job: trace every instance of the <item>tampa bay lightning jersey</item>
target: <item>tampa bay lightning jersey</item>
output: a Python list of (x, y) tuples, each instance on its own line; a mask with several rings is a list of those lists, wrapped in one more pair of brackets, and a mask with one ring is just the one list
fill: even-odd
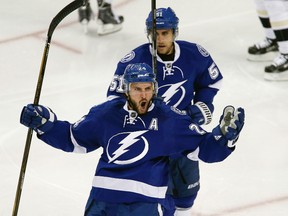
[(89, 113), (73, 124), (66, 121), (57, 120), (52, 129), (38, 137), (49, 145), (67, 152), (82, 153), (87, 153), (102, 147), (103, 151), (98, 163), (93, 181), (90, 195), (98, 201), (117, 203), (146, 202), (155, 202), (160, 203), (165, 206), (165, 195), (167, 190), (169, 166), (168, 157), (176, 153), (188, 154), (199, 150), (198, 157), (207, 162), (223, 161), (232, 151), (226, 146), (227, 142), (226, 137), (219, 137), (215, 138), (211, 133), (208, 133), (199, 126), (195, 124), (191, 123), (190, 117), (184, 114), (176, 108), (168, 106), (163, 103), (152, 104), (149, 108), (148, 113), (139, 116), (134, 110), (128, 110), (126, 100), (120, 99), (113, 99), (90, 109)]
[[(157, 69), (158, 95), (163, 97), (165, 103), (171, 106), (174, 106), (181, 110), (185, 110), (189, 105), (190, 107), (192, 101), (195, 103), (199, 101), (206, 103), (208, 105), (213, 103), (214, 96), (216, 95), (221, 85), (222, 75), (219, 69), (208, 52), (203, 47), (198, 44), (182, 41), (174, 41), (175, 52), (174, 61), (163, 61), (157, 54)], [(133, 50), (124, 57), (119, 62), (109, 89), (108, 88), (107, 96), (111, 98), (116, 95), (119, 96), (123, 93), (122, 76), (127, 65), (133, 63), (146, 63), (152, 67), (152, 54), (151, 45), (147, 43), (140, 46)]]

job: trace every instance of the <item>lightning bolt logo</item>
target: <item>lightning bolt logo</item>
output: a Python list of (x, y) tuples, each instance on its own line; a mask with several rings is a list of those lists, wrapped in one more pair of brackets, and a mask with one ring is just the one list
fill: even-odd
[[(121, 134), (118, 134), (112, 137), (109, 141), (107, 148), (107, 155), (109, 159), (109, 163), (113, 162), (117, 164), (128, 164), (132, 163), (141, 159), (145, 156), (149, 149), (148, 147), (149, 147), (148, 141), (142, 135), (148, 131), (149, 130), (142, 130), (144, 131), (129, 132), (129, 134), (117, 144), (121, 146), (120, 147), (112, 153), (112, 156), (110, 156), (108, 150), (112, 139)], [(144, 148), (142, 152), (138, 155), (128, 160), (117, 160), (119, 157), (129, 151), (130, 151), (129, 147), (141, 140), (143, 140), (144, 144)]]
[[(177, 107), (184, 97), (185, 93), (185, 89), (181, 86), (188, 80), (184, 80), (184, 81), (177, 83), (174, 84), (170, 84), (170, 86), (164, 93), (162, 96), (164, 98), (164, 102), (167, 104), (169, 104), (171, 100), (171, 99), (178, 91), (182, 90), (182, 94), (181, 97), (176, 104), (173, 104), (173, 106)], [(169, 86), (169, 85), (164, 85), (162, 86), (161, 87), (161, 88)]]

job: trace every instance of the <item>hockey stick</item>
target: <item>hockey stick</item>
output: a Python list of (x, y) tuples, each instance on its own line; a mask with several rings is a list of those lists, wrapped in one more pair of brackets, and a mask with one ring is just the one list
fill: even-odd
[(156, 25), (156, 0), (151, 0), (151, 4), (152, 20), (152, 68), (155, 75), (156, 77), (157, 75), (157, 47), (156, 42), (157, 42)]
[[(62, 9), (53, 19), (51, 22), (48, 30), (46, 42), (42, 58), (42, 60), (38, 77), (37, 85), (35, 94), (34, 99), (34, 105), (37, 105), (39, 102), (45, 71), (50, 45), (53, 33), (58, 24), (68, 15), (75, 10), (81, 6), (86, 4), (88, 0), (75, 0)], [(27, 134), (25, 147), (22, 160), (21, 168), (18, 181), (17, 189), (15, 197), (12, 216), (17, 216), (20, 200), (21, 195), (23, 186), (27, 163), (30, 149), (33, 132), (33, 131), (34, 130), (29, 128)]]

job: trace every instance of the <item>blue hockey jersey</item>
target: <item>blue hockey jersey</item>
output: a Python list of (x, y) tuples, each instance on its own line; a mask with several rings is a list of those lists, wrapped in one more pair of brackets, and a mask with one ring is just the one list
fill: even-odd
[[(174, 61), (164, 61), (157, 55), (157, 69), (158, 95), (163, 97), (165, 103), (171, 106), (174, 106), (181, 110), (185, 110), (189, 105), (190, 107), (192, 101), (195, 103), (199, 101), (206, 103), (208, 106), (213, 103), (213, 100), (218, 91), (221, 86), (222, 76), (219, 69), (208, 52), (201, 46), (197, 44), (184, 41), (174, 41), (175, 52)], [(140, 63), (144, 62), (152, 67), (152, 54), (151, 45), (147, 43), (140, 46), (133, 50), (123, 58), (119, 62), (109, 89), (108, 88), (107, 96), (111, 98), (118, 95), (119, 96), (123, 93), (122, 84), (122, 76), (127, 65), (133, 63)]]
[(72, 124), (67, 121), (57, 120), (52, 129), (45, 133), (38, 136), (41, 140), (54, 147), (67, 152), (82, 153), (87, 153), (102, 147), (103, 151), (98, 163), (92, 185), (91, 195), (95, 200), (114, 203), (149, 202), (155, 202), (160, 203), (165, 206), (165, 197), (167, 188), (169, 167), (168, 157), (174, 154), (179, 153), (187, 154), (199, 148), (199, 158), (207, 162), (211, 162), (224, 160), (233, 151), (226, 146), (227, 141), (224, 136), (215, 138), (212, 134), (205, 131), (199, 126), (191, 123), (191, 119), (180, 111), (163, 103), (152, 104), (149, 109), (147, 114), (139, 116), (134, 110), (128, 110), (126, 100), (120, 99), (115, 99), (91, 108), (88, 114), (83, 117), (77, 122)]

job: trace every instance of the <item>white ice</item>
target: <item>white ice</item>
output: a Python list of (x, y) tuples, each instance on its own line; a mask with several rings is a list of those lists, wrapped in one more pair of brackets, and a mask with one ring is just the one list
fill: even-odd
[[(268, 82), (263, 79), (263, 69), (269, 62), (256, 63), (247, 61), (247, 48), (264, 37), (252, 0), (208, 0), (204, 1), (182, 0), (157, 0), (157, 7), (173, 7), (180, 19), (180, 34), (178, 38), (198, 43), (208, 50), (220, 68), (225, 78), (223, 87), (215, 99), (215, 110), (214, 119), (209, 129), (216, 125), (224, 105), (243, 106), (246, 110), (246, 124), (237, 145), (236, 151), (225, 161), (217, 164), (200, 163), (201, 181), (201, 189), (193, 209), (193, 216), (288, 216), (288, 128), (287, 124), (288, 98), (288, 82)], [(147, 41), (144, 31), (145, 18), (150, 10), (151, 2), (147, 0), (114, 0), (114, 12), (125, 16), (124, 28), (118, 33), (100, 37), (96, 33), (96, 21), (91, 21), (88, 34), (84, 34), (76, 11), (64, 19), (54, 31), (47, 63), (40, 103), (51, 107), (57, 114), (59, 119), (75, 122), (93, 106), (105, 100), (106, 90), (111, 80), (118, 61), (133, 48)], [(24, 1), (2, 1), (0, 9), (0, 124), (0, 216), (12, 215), (14, 201), (27, 133), (28, 129), (18, 123), (22, 107), (33, 101), (48, 28), (52, 18), (70, 1), (26, 0)], [(37, 139), (34, 133), (31, 146), (18, 214), (22, 216), (77, 216), (82, 215), (90, 189), (95, 167), (101, 150), (84, 155), (70, 154), (52, 148)], [(96, 1), (91, 1), (95, 14), (97, 11)]]

